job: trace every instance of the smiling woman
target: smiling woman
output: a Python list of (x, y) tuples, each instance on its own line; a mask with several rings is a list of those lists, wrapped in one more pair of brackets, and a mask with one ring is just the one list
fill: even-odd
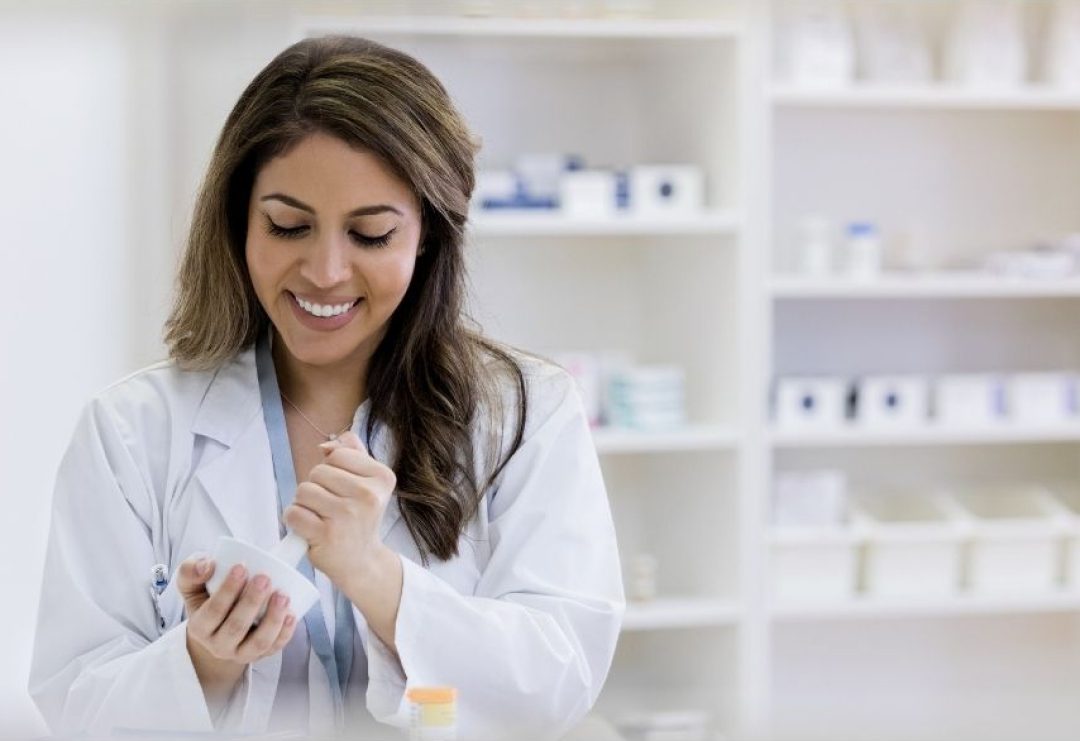
[[(595, 702), (610, 667), (624, 606), (615, 533), (586, 414), (572, 378), (556, 365), (484, 337), (464, 316), (464, 230), (473, 184), (474, 141), (438, 80), (418, 60), (386, 47), (350, 36), (300, 41), (282, 52), (253, 79), (226, 120), (196, 204), (166, 336), (171, 358), (119, 381), (87, 403), (58, 474), (29, 691), (56, 733), (235, 731), (259, 734), (280, 729), (322, 735), (377, 723), (408, 724), (407, 689), (438, 684), (457, 688), (460, 733), (464, 739), (556, 738), (577, 723)], [(297, 615), (267, 576), (236, 566), (208, 592), (217, 565), (205, 555), (226, 535), (268, 550), (288, 531), (309, 547), (300, 567), (321, 595), (312, 610)], [(172, 580), (146, 580), (157, 563)]]

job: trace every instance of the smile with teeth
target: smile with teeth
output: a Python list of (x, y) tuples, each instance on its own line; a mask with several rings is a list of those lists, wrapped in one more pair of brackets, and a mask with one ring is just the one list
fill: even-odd
[(350, 310), (355, 304), (359, 302), (359, 298), (352, 302), (334, 305), (322, 305), (306, 301), (294, 295), (294, 298), (299, 306), (312, 316), (321, 317), (331, 317), (343, 314)]

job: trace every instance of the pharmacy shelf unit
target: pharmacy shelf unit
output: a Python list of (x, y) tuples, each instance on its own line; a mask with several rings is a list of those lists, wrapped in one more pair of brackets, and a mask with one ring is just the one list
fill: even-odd
[(551, 213), (473, 212), (467, 237), (471, 286), (470, 313), (495, 337), (554, 358), (563, 352), (624, 352), (640, 363), (678, 364), (685, 369), (689, 426), (671, 431), (594, 430), (629, 584), (636, 555), (651, 554), (658, 560), (658, 598), (629, 605), (617, 656), (596, 710), (611, 719), (640, 712), (691, 709), (708, 711), (718, 731), (734, 737), (744, 736), (743, 685), (747, 607), (743, 592), (742, 554), (749, 546), (741, 527), (746, 486), (744, 360), (739, 351), (747, 317), (740, 302), (745, 300), (745, 149), (746, 115), (750, 102), (745, 81), (746, 25), (736, 3), (699, 2), (700, 15), (649, 20), (497, 18), (452, 18), (436, 15), (303, 16), (295, 19), (296, 36), (346, 32), (369, 37), (415, 54), (440, 77), (482, 143), (478, 166), (505, 169), (524, 152), (567, 152), (584, 156), (589, 166), (616, 167), (655, 163), (693, 163), (706, 173), (706, 210), (691, 218), (570, 219)]
[[(1080, 183), (1071, 174), (1080, 164), (1080, 95), (1032, 84), (1001, 92), (968, 90), (944, 83), (892, 88), (863, 82), (834, 90), (796, 87), (776, 75), (763, 94), (768, 120), (768, 182), (762, 186), (769, 238), (763, 282), (762, 332), (768, 337), (766, 377), (825, 375), (853, 379), (868, 375), (1026, 372), (1080, 369), (1080, 323), (1075, 305), (1080, 289), (1077, 279), (1030, 280), (975, 274), (970, 268), (994, 251), (1025, 246), (1080, 230)], [(963, 593), (940, 599), (875, 599), (854, 590), (849, 599), (766, 603), (767, 637), (758, 656), (766, 668), (760, 735), (776, 739), (889, 737), (908, 739), (1030, 736), (1053, 737), (1080, 720), (1061, 683), (1076, 669), (1080, 648), (1076, 631), (1077, 595), (1066, 591), (997, 597)], [(759, 437), (766, 449), (763, 497), (770, 498), (777, 474), (814, 470), (841, 470), (856, 494), (889, 489), (918, 491), (993, 482), (1076, 479), (1079, 438), (1074, 426), (1048, 425), (969, 430), (935, 427), (893, 433), (850, 428), (802, 432), (774, 430)], [(798, 276), (798, 223), (814, 214), (836, 223), (874, 220), (885, 234), (887, 272), (873, 281)], [(770, 574), (769, 506), (760, 529), (765, 575)], [(769, 3), (769, 44), (776, 45), (779, 3)], [(940, 21), (950, 4), (926, 4), (924, 11)], [(770, 48), (766, 57), (775, 64), (779, 50)], [(760, 414), (771, 416), (763, 396)]]

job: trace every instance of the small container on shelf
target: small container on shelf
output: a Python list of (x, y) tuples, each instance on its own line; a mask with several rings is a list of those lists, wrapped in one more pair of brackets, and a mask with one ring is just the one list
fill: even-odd
[(1077, 393), (1076, 378), (1072, 373), (1061, 373), (1028, 373), (1011, 375), (1006, 381), (1009, 415), (1013, 422), (1028, 426), (1065, 424), (1077, 420)]
[(952, 26), (947, 37), (945, 51), (945, 71), (947, 79), (951, 82), (983, 89), (1015, 89), (1027, 81), (1027, 45), (1023, 21), (1023, 3), (1012, 0), (961, 0), (956, 7)]
[(1003, 380), (996, 375), (984, 374), (943, 375), (934, 382), (934, 419), (939, 426), (966, 429), (996, 427), (1007, 420), (1006, 389)]
[(713, 741), (717, 737), (710, 734), (711, 715), (704, 711), (687, 709), (636, 713), (619, 719), (616, 724), (621, 737), (627, 741)]
[(410, 707), (409, 741), (457, 741), (457, 692), (455, 687), (437, 686), (439, 687), (411, 687), (406, 692), (406, 698)]
[(700, 167), (689, 165), (639, 165), (629, 169), (629, 211), (634, 215), (644, 217), (693, 216), (702, 212), (704, 203), (704, 175)]
[(848, 379), (832, 377), (787, 377), (779, 379), (777, 386), (775, 413), (777, 427), (784, 431), (816, 431), (841, 429), (846, 423), (850, 388)]
[(794, 85), (810, 88), (840, 88), (850, 86), (855, 79), (856, 63), (855, 43), (851, 21), (846, 4), (840, 0), (814, 0), (814, 2), (800, 3), (787, 6), (791, 14), (787, 20), (787, 43), (783, 49), (789, 78)]
[(686, 425), (685, 397), (685, 372), (681, 367), (673, 365), (627, 366), (614, 371), (609, 377), (607, 395), (607, 415), (609, 423), (615, 427), (649, 430), (672, 430)]
[(890, 491), (859, 495), (854, 502), (853, 522), (865, 537), (862, 582), (863, 592), (881, 598), (937, 598), (955, 595), (961, 586), (964, 529), (954, 508), (944, 496), (926, 492), (900, 492)]
[(831, 275), (834, 269), (834, 258), (835, 248), (832, 236), (832, 224), (824, 217), (808, 216), (799, 223), (799, 240), (797, 246), (797, 266), (799, 274), (808, 278), (822, 278)]
[(657, 582), (658, 560), (653, 554), (643, 553), (632, 557), (630, 564), (630, 576), (627, 586), (627, 596), (632, 602), (645, 603), (655, 600), (657, 595)]
[(967, 570), (967, 586), (974, 594), (1001, 595), (1044, 593), (1056, 590), (1060, 585), (1062, 553), (1067, 525), (1062, 509), (1045, 489), (1033, 486), (999, 486), (963, 491), (953, 496), (970, 528)]
[(872, 430), (911, 430), (925, 428), (929, 421), (930, 384), (927, 378), (920, 376), (868, 376), (858, 380), (856, 386), (855, 421), (862, 428)]
[(884, 259), (882, 241), (878, 228), (871, 222), (853, 222), (847, 226), (847, 240), (845, 248), (845, 274), (851, 279), (861, 281), (871, 281), (880, 278), (883, 269)]
[(617, 178), (614, 172), (605, 170), (589, 169), (564, 172), (559, 181), (558, 197), (562, 214), (570, 218), (609, 219), (617, 214)]

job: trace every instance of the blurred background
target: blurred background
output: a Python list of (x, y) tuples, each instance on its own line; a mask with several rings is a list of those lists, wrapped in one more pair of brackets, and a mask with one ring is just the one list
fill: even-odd
[(414, 53), (441, 78), (482, 142), (470, 235), (471, 311), (490, 335), (556, 358), (576, 376), (588, 406), (619, 535), (629, 607), (615, 663), (596, 711), (629, 740), (1075, 738), (1080, 718), (1080, 213), (1080, 2), (1071, 0), (487, 0), (312, 2), (308, 1), (0, 2), (0, 129), (6, 177), (0, 183), (0, 271), (6, 290), (0, 322), (0, 482), (8, 531), (0, 549), (6, 608), (0, 618), (0, 731), (13, 739), (47, 733), (26, 691), (53, 479), (78, 413), (93, 393), (164, 355), (161, 333), (196, 191), (223, 121), (245, 85), (279, 50), (304, 36), (353, 32)]

